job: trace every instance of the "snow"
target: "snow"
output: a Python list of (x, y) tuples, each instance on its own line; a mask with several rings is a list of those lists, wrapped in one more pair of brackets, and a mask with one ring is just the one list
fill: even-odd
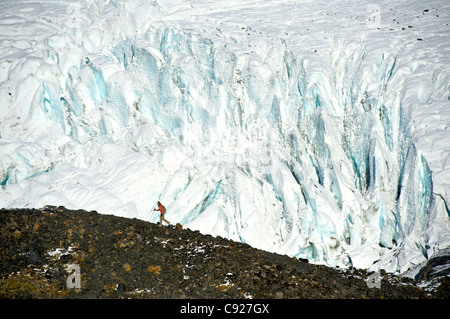
[(60, 205), (157, 222), (160, 217), (152, 210), (159, 199), (168, 209), (167, 220), (201, 232), (245, 242), (255, 247), (333, 266), (347, 266), (405, 274), (450, 245), (450, 71), (450, 4), (442, 0), (428, 2), (397, 0), (394, 4), (383, 1), (237, 1), (218, 2), (209, 0), (165, 1), (80, 0), (68, 2), (54, 0), (43, 3), (36, 1), (2, 1), (0, 13), (0, 207), (38, 207)]

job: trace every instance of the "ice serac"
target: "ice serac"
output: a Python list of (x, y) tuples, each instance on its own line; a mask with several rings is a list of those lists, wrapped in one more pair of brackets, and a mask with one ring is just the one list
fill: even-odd
[[(138, 2), (97, 1), (77, 11), (84, 22), (80, 28), (60, 28), (47, 24), (48, 40), (41, 43), (39, 54), (31, 50), (9, 66), (0, 88), (1, 103), (8, 111), (1, 114), (0, 146), (1, 180), (0, 204), (5, 207), (63, 205), (155, 221), (159, 218), (151, 210), (158, 199), (168, 208), (168, 220), (200, 231), (245, 242), (256, 247), (331, 265), (352, 266), (404, 273), (425, 261), (435, 252), (450, 246), (450, 230), (447, 198), (433, 193), (433, 174), (424, 155), (416, 146), (409, 102), (415, 73), (407, 65), (401, 51), (370, 52), (368, 41), (353, 42), (330, 38), (325, 55), (308, 55), (293, 49), (279, 36), (228, 23), (201, 22), (165, 8), (156, 1), (146, 5), (144, 11)], [(65, 21), (64, 9), (56, 8), (53, 19)], [(176, 21), (177, 14), (186, 19)], [(3, 55), (12, 53), (4, 48)]]

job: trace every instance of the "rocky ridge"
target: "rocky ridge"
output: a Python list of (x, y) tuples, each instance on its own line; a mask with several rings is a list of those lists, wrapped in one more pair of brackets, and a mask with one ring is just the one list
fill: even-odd
[(220, 299), (227, 298), (286, 299), (303, 298), (325, 299), (337, 298), (406, 299), (449, 298), (449, 276), (434, 280), (434, 285), (425, 285), (410, 279), (397, 277), (383, 272), (371, 283), (372, 274), (356, 269), (345, 270), (310, 264), (305, 260), (301, 260), (256, 249), (244, 244), (182, 228), (182, 225), (163, 227), (145, 221), (79, 210), (69, 210), (63, 207), (48, 207), (44, 209), (0, 209), (0, 298), (168, 298), (173, 299), (196, 298)]

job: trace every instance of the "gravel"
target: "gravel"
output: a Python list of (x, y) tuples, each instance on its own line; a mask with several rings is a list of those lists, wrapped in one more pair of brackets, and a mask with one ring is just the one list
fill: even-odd
[[(69, 210), (63, 207), (49, 207), (45, 209), (0, 209), (0, 298), (75, 298), (114, 299), (118, 298), (221, 299), (225, 298), (242, 299), (332, 299), (358, 299), (362, 298), (409, 299), (448, 298), (449, 284), (448, 276), (436, 279), (431, 287), (411, 279), (398, 277), (382, 272), (376, 279), (376, 283), (368, 281), (372, 274), (356, 269), (341, 269), (311, 264), (306, 261), (253, 248), (248, 245), (186, 229), (182, 225), (163, 227), (144, 221), (80, 210)], [(80, 271), (68, 272), (68, 265), (76, 265)]]

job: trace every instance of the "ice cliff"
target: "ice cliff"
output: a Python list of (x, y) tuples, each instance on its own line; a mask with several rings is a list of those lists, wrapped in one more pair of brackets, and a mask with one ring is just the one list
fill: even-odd
[[(192, 1), (168, 4), (163, 1), (93, 1), (41, 3), (18, 3), (2, 3), (0, 101), (0, 206), (5, 207), (41, 207), (49, 203), (154, 221), (159, 217), (151, 211), (158, 199), (168, 207), (167, 219), (200, 231), (244, 242), (253, 246), (335, 266), (351, 266), (407, 273), (450, 244), (448, 168), (449, 144), (450, 100), (448, 56), (430, 55), (437, 52), (396, 30), (394, 45), (387, 46), (383, 39), (390, 26), (367, 28), (367, 3), (359, 3), (354, 10), (362, 16), (345, 26), (339, 35), (332, 27), (347, 19), (343, 2), (333, 2), (326, 19), (320, 20), (327, 8), (324, 4), (318, 14), (319, 2), (253, 2), (245, 6), (236, 0), (224, 5), (206, 1)], [(437, 23), (413, 22), (433, 32), (439, 48), (448, 53), (449, 31)], [(446, 1), (434, 1), (443, 22), (450, 14)], [(395, 7), (379, 6), (382, 13), (406, 8), (402, 1)], [(278, 11), (288, 11), (284, 25), (280, 27)], [(358, 26), (367, 29), (359, 39), (354, 33)], [(414, 3), (408, 10), (415, 12), (426, 8)]]

